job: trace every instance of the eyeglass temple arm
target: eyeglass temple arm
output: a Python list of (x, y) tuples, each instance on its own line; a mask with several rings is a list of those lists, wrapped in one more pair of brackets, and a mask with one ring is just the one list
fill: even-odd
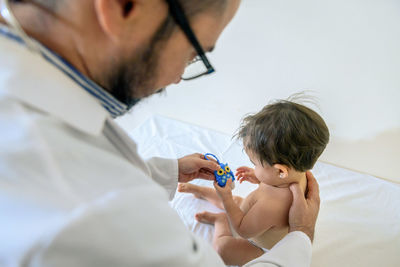
[(185, 17), (184, 12), (181, 6), (177, 1), (173, 0), (167, 0), (168, 4), (169, 2), (170, 11), (177, 24), (179, 25), (186, 34), (187, 37), (191, 43), (192, 43), (198, 54), (206, 65), (207, 69), (212, 69), (211, 65), (205, 56), (205, 54), (202, 48), (190, 27), (189, 27), (187, 18)]

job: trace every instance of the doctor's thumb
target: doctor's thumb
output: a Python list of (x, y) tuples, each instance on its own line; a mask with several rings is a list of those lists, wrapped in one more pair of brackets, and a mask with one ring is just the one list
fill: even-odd
[(204, 162), (203, 160), (204, 167), (205, 167), (213, 171), (217, 171), (221, 168), (220, 165), (214, 162), (210, 161), (206, 161)]
[(299, 184), (297, 183), (292, 183), (289, 188), (290, 188), (291, 191), (293, 196), (293, 204), (294, 204), (301, 200), (305, 200), (304, 194), (301, 189)]

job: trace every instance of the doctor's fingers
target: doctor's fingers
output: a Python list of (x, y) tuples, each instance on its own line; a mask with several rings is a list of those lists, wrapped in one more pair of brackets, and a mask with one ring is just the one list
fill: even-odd
[(309, 171), (306, 172), (307, 182), (307, 191), (306, 198), (307, 196), (307, 201), (315, 202), (315, 204), (319, 206), (320, 204), (319, 186), (315, 178), (311, 172)]
[(300, 187), (301, 186), (297, 183), (292, 183), (289, 188), (290, 188), (291, 191), (293, 196), (292, 206), (304, 208), (306, 208), (307, 204), (307, 202), (304, 196), (304, 194)]
[(207, 180), (215, 180), (215, 176), (214, 173), (206, 169), (200, 169), (198, 176), (200, 176), (197, 178), (201, 178)]
[(195, 153), (195, 155), (202, 159), (212, 162), (216, 163), (219, 167), (219, 163), (218, 165), (217, 160), (212, 157), (207, 157), (207, 160), (204, 154), (199, 153)]
[(216, 171), (220, 169), (221, 168), (219, 164), (215, 161), (209, 160), (204, 159), (204, 155), (203, 154), (203, 159), (201, 158), (194, 159), (196, 160), (197, 167), (198, 165), (199, 169), (203, 169), (202, 168), (208, 169), (212, 171)]

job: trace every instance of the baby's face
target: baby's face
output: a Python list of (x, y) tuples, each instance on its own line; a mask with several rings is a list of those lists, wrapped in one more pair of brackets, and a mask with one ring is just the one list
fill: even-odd
[(250, 160), (254, 165), (254, 169), (255, 175), (260, 182), (263, 183), (274, 186), (279, 185), (282, 181), (283, 180), (279, 178), (279, 171), (275, 168), (266, 163), (265, 162), (263, 166), (258, 158), (259, 157), (256, 157), (252, 151), (248, 151), (246, 150), (247, 155), (248, 155)]

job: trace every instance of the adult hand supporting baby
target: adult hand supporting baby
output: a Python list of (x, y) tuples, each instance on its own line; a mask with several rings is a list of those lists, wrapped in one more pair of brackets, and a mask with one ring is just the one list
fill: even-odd
[(312, 173), (309, 170), (306, 174), (307, 180), (307, 192), (305, 197), (298, 183), (294, 183), (290, 185), (290, 189), (293, 195), (293, 201), (289, 213), (289, 232), (296, 231), (301, 231), (308, 235), (311, 241), (313, 241), (314, 235), (315, 226), (319, 210), (320, 202), (319, 191), (319, 187), (317, 182)]
[(212, 160), (206, 160), (203, 154), (195, 153), (178, 159), (178, 170), (179, 174), (178, 178), (178, 182), (183, 183), (189, 182), (196, 178), (201, 178), (207, 180), (214, 180), (215, 177), (213, 172), (220, 169), (219, 165), (216, 161)]

